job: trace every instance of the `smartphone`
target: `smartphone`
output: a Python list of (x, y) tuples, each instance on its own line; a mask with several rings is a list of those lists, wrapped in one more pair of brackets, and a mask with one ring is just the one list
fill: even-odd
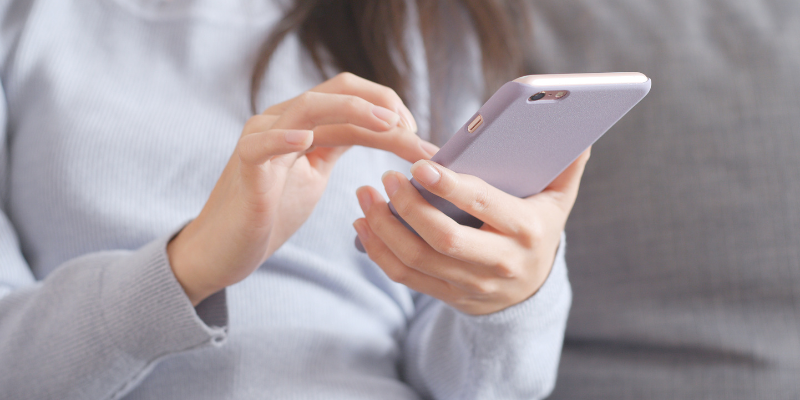
[[(503, 85), (461, 128), (431, 159), (456, 172), (477, 176), (493, 186), (515, 196), (524, 198), (541, 192), (585, 150), (595, 142), (641, 100), (650, 91), (651, 81), (646, 75), (635, 72), (537, 75), (523, 76)], [(478, 228), (483, 222), (456, 207), (451, 203), (429, 192), (413, 179), (412, 183), (429, 203), (463, 225)], [(407, 227), (414, 231), (397, 213), (390, 202), (391, 212)], [(356, 247), (363, 252), (361, 244), (356, 237)]]

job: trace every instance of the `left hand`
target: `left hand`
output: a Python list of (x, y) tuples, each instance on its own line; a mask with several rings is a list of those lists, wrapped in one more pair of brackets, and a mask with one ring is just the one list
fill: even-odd
[(538, 291), (549, 275), (566, 221), (577, 196), (580, 180), (590, 153), (589, 148), (541, 193), (522, 199), (496, 189), (477, 177), (456, 173), (434, 162), (424, 160), (416, 162), (411, 169), (412, 174), (423, 187), (483, 221), (484, 225), (479, 229), (462, 226), (428, 203), (402, 174), (390, 170), (382, 177), (385, 189), (397, 212), (420, 236), (413, 234), (394, 216), (378, 191), (370, 187), (360, 187), (356, 193), (366, 217), (355, 221), (354, 226), (368, 255), (391, 279), (419, 292), (432, 296), (467, 314), (480, 315), (499, 311), (526, 300)]

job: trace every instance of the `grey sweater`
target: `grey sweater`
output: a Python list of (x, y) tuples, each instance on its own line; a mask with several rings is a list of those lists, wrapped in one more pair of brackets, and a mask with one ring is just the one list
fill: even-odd
[[(407, 171), (408, 164), (391, 154), (355, 147), (339, 161), (324, 196), (306, 224), (253, 275), (193, 308), (172, 274), (165, 249), (168, 239), (200, 211), (234, 146), (249, 112), (248, 83), (257, 49), (280, 13), (269, 1), (22, 0), (0, 2), (0, 167), (2, 206), (0, 217), (0, 398), (5, 399), (211, 399), (234, 398), (327, 399), (404, 399), (541, 398), (553, 388), (571, 294), (564, 261), (563, 241), (550, 277), (535, 297), (498, 313), (479, 317), (465, 315), (389, 280), (368, 258), (354, 249), (351, 222), (361, 215), (353, 191), (362, 184), (380, 185), (379, 176), (387, 169)], [(321, 81), (293, 36), (279, 48), (259, 98), (261, 107), (292, 97)], [(425, 135), (432, 130), (427, 115), (432, 101), (418, 33), (413, 29), (408, 37), (414, 52), (413, 110)], [(478, 107), (479, 91), (467, 86), (452, 98), (446, 129), (461, 122)]]

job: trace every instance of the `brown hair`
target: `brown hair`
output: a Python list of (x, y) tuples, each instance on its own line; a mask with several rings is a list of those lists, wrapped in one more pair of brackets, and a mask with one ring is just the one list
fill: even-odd
[[(262, 46), (251, 81), (251, 105), (255, 113), (257, 92), (273, 54), (287, 34), (296, 31), (302, 44), (309, 53), (318, 70), (325, 76), (323, 65), (329, 63), (341, 71), (346, 71), (392, 88), (405, 100), (409, 62), (403, 43), (404, 32), (408, 16), (406, 0), (295, 0)], [(466, 11), (479, 41), (484, 75), (485, 91), (490, 93), (507, 81), (523, 74), (526, 70), (527, 55), (523, 46), (524, 39), (531, 34), (527, 9), (521, 0), (416, 0), (420, 18), (420, 26), (427, 53), (431, 54), (439, 44), (435, 39), (442, 34), (443, 19), (452, 17), (442, 12), (443, 5), (451, 5)]]

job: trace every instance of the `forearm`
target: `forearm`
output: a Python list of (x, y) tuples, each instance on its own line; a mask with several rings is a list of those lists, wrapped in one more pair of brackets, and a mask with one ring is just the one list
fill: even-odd
[(95, 398), (100, 399), (119, 398), (134, 387), (160, 358), (170, 354), (221, 342), (225, 337), (226, 316), (224, 294), (210, 297), (208, 301), (216, 304), (199, 304), (200, 314), (194, 309), (170, 270), (165, 251), (167, 237), (163, 237), (134, 252), (121, 251), (94, 253), (71, 261), (61, 266), (43, 281), (33, 286), (15, 290), (0, 300), (0, 384), (11, 398)]

